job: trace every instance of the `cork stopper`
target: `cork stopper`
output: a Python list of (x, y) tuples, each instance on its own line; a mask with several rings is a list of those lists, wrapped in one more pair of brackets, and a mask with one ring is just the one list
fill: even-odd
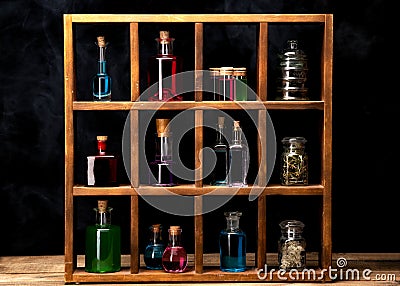
[(161, 224), (153, 224), (152, 226), (152, 230), (154, 233), (159, 232), (160, 232)]
[(97, 141), (107, 141), (108, 137), (109, 136), (97, 136), (96, 139), (97, 137)]
[(159, 32), (159, 39), (156, 39), (160, 41), (160, 43), (164, 43), (162, 44), (168, 43), (174, 40), (173, 38), (170, 38), (169, 31), (166, 31), (164, 30)]
[(216, 77), (214, 76), (218, 76), (220, 72), (220, 68), (214, 67), (210, 67), (212, 68), (209, 68), (210, 75)]
[(171, 233), (169, 234), (177, 234), (181, 232), (181, 230), (180, 226), (170, 226), (169, 232)]
[(225, 117), (219, 116), (218, 119), (218, 126), (220, 127), (224, 127), (224, 125)]
[(97, 39), (97, 43), (99, 47), (104, 47), (106, 46), (105, 37), (103, 36), (98, 36)]
[(234, 121), (234, 130), (239, 130), (240, 128), (240, 121)]
[(98, 212), (100, 213), (104, 213), (108, 210), (107, 209), (108, 200), (98, 200)]
[(219, 73), (220, 71), (220, 75), (233, 75), (234, 68), (232, 67), (221, 67)]
[(156, 119), (156, 123), (157, 135), (159, 137), (168, 137), (170, 132), (169, 124), (170, 120), (171, 119)]

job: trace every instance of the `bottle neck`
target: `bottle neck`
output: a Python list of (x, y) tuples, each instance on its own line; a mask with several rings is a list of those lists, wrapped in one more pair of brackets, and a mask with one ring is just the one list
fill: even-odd
[(302, 230), (298, 228), (294, 227), (290, 227), (286, 228), (281, 231), (282, 235), (285, 239), (301, 239), (302, 237)]
[(101, 74), (106, 74), (106, 64), (105, 53), (106, 47), (99, 47), (99, 52), (98, 69), (98, 73)]
[(225, 140), (224, 139), (224, 126), (222, 125), (217, 125), (217, 135), (216, 142), (220, 144), (223, 144)]
[(155, 244), (160, 244), (162, 243), (162, 239), (160, 231), (152, 231), (151, 234), (150, 239), (150, 243)]
[(161, 55), (173, 55), (173, 41), (171, 40), (167, 41), (165, 40), (161, 40), (163, 41), (158, 40), (158, 54)]
[(106, 141), (98, 140), (97, 143), (98, 155), (102, 156), (106, 155)]
[(170, 232), (169, 235), (169, 246), (173, 247), (180, 246), (181, 246), (181, 233), (179, 232)]
[(227, 231), (235, 231), (239, 230), (239, 218), (227, 218)]
[(98, 208), (95, 208), (96, 216), (96, 225), (104, 226), (111, 225), (111, 210), (113, 209), (109, 208), (106, 212), (100, 212)]
[(232, 138), (232, 143), (236, 145), (241, 144), (242, 142), (242, 131), (240, 127), (236, 127), (235, 129), (234, 127)]

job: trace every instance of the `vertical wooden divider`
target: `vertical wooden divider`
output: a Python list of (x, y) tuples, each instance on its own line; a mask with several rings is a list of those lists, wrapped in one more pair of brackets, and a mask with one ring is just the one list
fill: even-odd
[[(265, 101), (267, 100), (267, 74), (268, 52), (268, 23), (261, 22), (259, 26), (257, 68), (257, 92), (258, 100)], [(259, 166), (258, 179), (258, 186), (266, 186), (267, 170), (267, 158), (266, 154), (267, 148), (266, 128), (267, 118), (266, 110), (259, 110), (258, 115), (258, 162)], [(256, 263), (256, 267), (263, 268), (266, 262), (266, 197), (263, 192), (258, 198), (258, 231), (257, 240)]]
[(136, 22), (134, 23), (130, 23), (130, 55), (131, 61), (130, 59), (131, 79), (131, 101), (135, 101), (139, 100), (140, 93), (139, 86), (139, 38), (138, 23)]
[[(194, 199), (194, 224), (195, 228), (194, 232), (195, 244), (195, 273), (203, 273), (203, 226), (202, 203), (202, 197), (197, 195)], [(203, 176), (202, 165), (201, 151), (203, 147), (203, 110), (195, 110), (195, 188), (202, 188), (203, 185), (202, 174)]]
[(203, 85), (203, 76), (202, 72), (203, 68), (203, 23), (195, 23), (195, 78), (195, 102), (202, 101), (203, 97), (202, 87)]
[(321, 67), (322, 73), (322, 88), (321, 92), (324, 103), (324, 114), (322, 146), (322, 163), (321, 161), (322, 170), (321, 174), (322, 176), (321, 180), (324, 187), (322, 214), (322, 232), (321, 267), (326, 269), (331, 265), (332, 257), (332, 229), (331, 221), (332, 213), (331, 197), (332, 173), (332, 81), (333, 37), (333, 15), (325, 15), (325, 21), (322, 58), (323, 67)]
[(76, 267), (76, 258), (74, 257), (73, 240), (73, 187), (74, 180), (73, 176), (74, 156), (74, 135), (73, 112), (73, 101), (75, 98), (74, 88), (75, 90), (75, 82), (73, 52), (73, 44), (72, 19), (71, 15), (64, 15), (64, 98), (65, 130), (65, 192), (64, 213), (65, 240), (64, 251), (65, 281), (68, 282), (72, 281), (72, 276), (73, 272)]

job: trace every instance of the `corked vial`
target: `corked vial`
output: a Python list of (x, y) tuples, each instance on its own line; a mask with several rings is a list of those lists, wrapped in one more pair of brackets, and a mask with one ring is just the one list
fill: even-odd
[(169, 137), (170, 135), (170, 129), (169, 122), (170, 124), (170, 119), (156, 119), (156, 123), (157, 135), (159, 137)]
[(106, 45), (105, 37), (103, 36), (98, 36), (97, 39), (97, 45), (100, 47), (106, 47), (107, 43)]

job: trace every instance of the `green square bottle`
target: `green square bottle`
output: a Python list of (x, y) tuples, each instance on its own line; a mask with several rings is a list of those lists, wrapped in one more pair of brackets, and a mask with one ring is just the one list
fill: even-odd
[(97, 273), (116, 272), (120, 270), (121, 266), (121, 253), (120, 246), (121, 242), (120, 227), (116, 225), (111, 225), (111, 214), (112, 208), (107, 207), (108, 201), (106, 200), (98, 200), (98, 207), (93, 209), (96, 213), (96, 224), (87, 226), (86, 231), (85, 266), (85, 271)]

